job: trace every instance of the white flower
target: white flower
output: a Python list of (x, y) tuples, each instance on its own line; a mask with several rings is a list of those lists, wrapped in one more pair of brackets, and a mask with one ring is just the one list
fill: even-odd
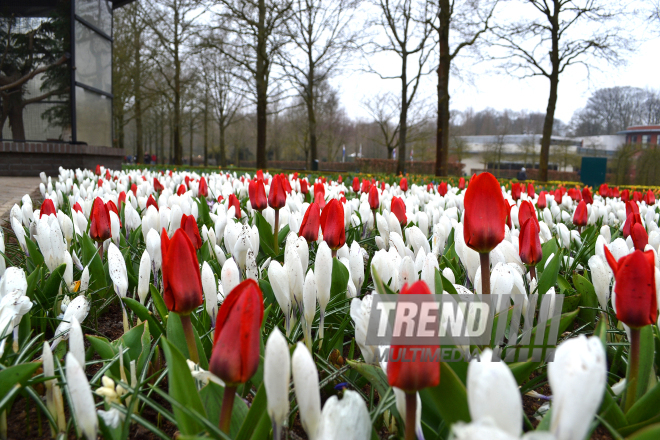
[(584, 334), (564, 342), (557, 348), (554, 361), (548, 364), (548, 379), (553, 393), (552, 408), (551, 432), (556, 436), (557, 440), (583, 440), (602, 401), (607, 376), (606, 357), (602, 342), (596, 337), (585, 338)]
[(269, 264), (268, 271), (268, 277), (276, 299), (285, 317), (287, 335), (290, 330), (290, 324), (289, 320), (291, 311), (291, 302), (288, 278), (286, 271), (278, 261), (274, 260)]
[(364, 281), (364, 259), (362, 253), (362, 249), (357, 241), (353, 241), (350, 247), (349, 257), (351, 277), (354, 283), (358, 295), (361, 290), (362, 285)]
[(78, 431), (84, 435), (89, 440), (93, 440), (97, 439), (98, 423), (94, 400), (89, 383), (83, 369), (72, 353), (67, 353), (65, 362), (66, 364), (66, 377), (67, 385), (71, 399)]
[(227, 295), (238, 285), (240, 284), (240, 274), (239, 269), (236, 263), (233, 258), (229, 258), (224, 264), (221, 271), (221, 280), (224, 294)]
[(612, 276), (607, 264), (605, 262), (599, 255), (592, 255), (588, 261), (588, 264), (591, 271), (591, 277), (593, 284), (600, 306), (602, 310), (607, 310), (607, 305), (610, 294), (610, 284)]
[(280, 431), (289, 413), (289, 388), (291, 373), (289, 353), (289, 348), (286, 340), (276, 326), (271, 333), (265, 345), (264, 364), (264, 382), (267, 398), (267, 410), (272, 422), (274, 426), (274, 432), (273, 439), (281, 439)]
[(480, 361), (473, 359), (468, 366), (467, 387), (469, 409), (472, 420), (477, 421), (490, 417), (500, 429), (515, 437), (519, 437), (522, 431), (523, 415), (521, 395), (512, 372), (504, 362), (492, 361), (492, 352), (489, 348), (480, 354)]
[(309, 270), (304, 281), (303, 294), (303, 311), (305, 322), (304, 330), (305, 328), (304, 338), (308, 348), (311, 352), (312, 340), (312, 325), (315, 315), (316, 310), (317, 288), (315, 276), (313, 271)]
[(147, 250), (145, 250), (142, 255), (140, 262), (139, 269), (139, 276), (138, 280), (137, 293), (141, 304), (145, 304), (149, 291), (150, 278), (151, 272), (151, 259)]
[(332, 277), (333, 260), (331, 251), (326, 242), (322, 241), (319, 245), (317, 251), (314, 270), (317, 287), (317, 299), (319, 304), (320, 314), (319, 337), (322, 340), (324, 333), (324, 324), (325, 310), (330, 299), (330, 293)]
[(319, 389), (318, 371), (311, 354), (305, 346), (299, 341), (292, 356), (292, 372), (295, 390), (296, 399), (300, 414), (301, 423), (310, 440), (316, 440), (316, 435), (321, 418), (321, 405)]
[(51, 345), (51, 350), (55, 349), (61, 340), (67, 340), (69, 337), (69, 332), (71, 325), (72, 318), (75, 316), (78, 322), (83, 322), (87, 315), (90, 309), (90, 304), (86, 297), (82, 295), (80, 295), (73, 299), (66, 309), (63, 317), (54, 334), (56, 338)]
[(110, 276), (115, 288), (116, 293), (122, 298), (124, 298), (128, 289), (128, 279), (126, 265), (123, 255), (121, 253), (114, 243), (110, 243), (108, 250), (108, 264)]
[(218, 297), (215, 277), (209, 264), (205, 261), (202, 266), (201, 279), (205, 300), (206, 310), (211, 319), (212, 327), (214, 327), (218, 311)]
[(152, 270), (155, 275), (160, 268), (162, 263), (161, 242), (161, 238), (159, 234), (156, 230), (150, 230), (147, 235), (146, 245), (146, 249), (149, 254), (151, 260), (152, 266)]
[(28, 286), (25, 273), (23, 269), (18, 267), (8, 267), (0, 280), (0, 299), (11, 293), (16, 291), (26, 294)]
[(372, 427), (370, 416), (365, 403), (359, 393), (351, 390), (345, 390), (341, 401), (336, 396), (332, 396), (325, 402), (316, 436), (309, 436), (318, 440), (333, 440), (337, 439), (348, 440), (366, 440), (370, 438)]
[(371, 311), (374, 292), (370, 295), (365, 295), (363, 299), (355, 298), (351, 299), (350, 313), (355, 329), (355, 339), (362, 353), (364, 359), (366, 363), (374, 363), (378, 362), (378, 346), (372, 346), (366, 345), (366, 337)]
[(69, 352), (73, 354), (84, 372), (85, 368), (85, 355), (84, 338), (82, 330), (80, 324), (74, 315), (71, 319), (71, 327), (69, 333)]

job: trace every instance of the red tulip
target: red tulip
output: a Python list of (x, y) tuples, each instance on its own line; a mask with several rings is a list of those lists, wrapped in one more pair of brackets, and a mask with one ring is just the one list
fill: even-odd
[(511, 208), (516, 205), (509, 205), (508, 201), (505, 200), (505, 206), (507, 211), (506, 222), (507, 227), (508, 225), (509, 230), (512, 230), (513, 228), (512, 220), (511, 215)]
[(187, 187), (189, 187), (190, 180), (191, 180), (189, 176), (187, 174), (184, 178), (186, 188)]
[(464, 236), (466, 244), (472, 249), (480, 253), (487, 253), (494, 249), (504, 238), (506, 218), (508, 214), (508, 209), (505, 202), (497, 179), (491, 173), (482, 173), (472, 178), (465, 193), (464, 204), (465, 209), (464, 218)]
[(638, 191), (634, 191), (633, 194), (633, 201), (636, 202), (641, 202), (643, 198), (642, 193)]
[(264, 179), (263, 171), (260, 169), (261, 170), (257, 170), (256, 175), (257, 179), (265, 180)]
[[(389, 362), (387, 366), (387, 375), (390, 386), (399, 388), (408, 393), (414, 393), (424, 388), (437, 386), (440, 381), (440, 365), (438, 361), (434, 361), (432, 357), (421, 358), (421, 352), (430, 350), (433, 353), (440, 348), (439, 345), (429, 346), (418, 346), (406, 344), (398, 345), (394, 339), (390, 348), (390, 358), (399, 360), (395, 362)], [(409, 286), (406, 283), (398, 295), (417, 295), (421, 294), (432, 295), (429, 289), (424, 281), (418, 281)]]
[(460, 177), (459, 180), (458, 188), (461, 190), (464, 190), (465, 188), (465, 179), (464, 177)]
[(221, 195), (219, 195), (217, 200), (219, 204), (220, 203), (224, 200), (224, 197)]
[(119, 219), (120, 229), (122, 225), (120, 216), (117, 207), (113, 201), (111, 200), (109, 200), (106, 204), (107, 207), (109, 212), (111, 211), (115, 213)]
[(281, 175), (280, 173), (282, 185), (286, 193), (289, 194), (293, 191), (292, 190), (289, 180), (286, 175), (282, 173)]
[(249, 186), (249, 197), (252, 208), (257, 210), (261, 212), (267, 207), (268, 201), (266, 196), (264, 183), (262, 179), (258, 179), (250, 181)]
[(97, 164), (95, 172), (95, 174), (100, 176), (101, 174), (101, 166), (98, 164)]
[(447, 183), (443, 181), (438, 185), (438, 191), (439, 195), (444, 197), (447, 193), (448, 192)]
[(238, 199), (235, 194), (233, 194), (233, 193), (229, 195), (227, 208), (229, 211), (229, 208), (233, 206), (235, 209), (235, 218), (240, 219), (241, 217), (241, 212), (240, 203)]
[(612, 191), (612, 193), (611, 197), (616, 198), (620, 197), (619, 187), (615, 187)]
[(371, 185), (371, 183), (368, 179), (364, 179), (362, 183), (361, 190), (362, 193), (368, 193), (370, 189)]
[(325, 188), (323, 183), (315, 183), (314, 186), (314, 195), (316, 199), (316, 195), (319, 194), (321, 195), (321, 198), (325, 198)]
[(536, 211), (532, 203), (528, 201), (522, 201), (519, 208), (519, 215), (518, 213), (519, 224), (522, 230), (522, 225), (529, 219), (533, 219), (534, 222), (538, 230), (540, 230), (538, 220), (536, 215)]
[(47, 216), (52, 214), (53, 215), (57, 215), (57, 211), (52, 200), (47, 198), (45, 198), (41, 206), (39, 218), (43, 217), (45, 215)]
[(360, 184), (359, 179), (356, 175), (353, 180), (352, 187), (353, 190), (356, 194), (360, 189)]
[(183, 214), (181, 220), (180, 228), (184, 230), (189, 238), (195, 250), (200, 249), (202, 244), (202, 240), (200, 236), (199, 229), (196, 221), (193, 215), (189, 215)]
[(149, 206), (154, 206), (157, 211), (159, 207), (153, 195), (150, 195), (147, 201), (145, 209), (148, 209)]
[(111, 238), (111, 229), (109, 211), (107, 205), (103, 202), (101, 198), (97, 197), (93, 203), (92, 210), (90, 216), (90, 228), (89, 232), (90, 236), (93, 240), (101, 243), (110, 238)]
[(183, 184), (181, 184), (178, 189), (177, 191), (177, 195), (181, 196), (181, 195), (185, 194), (187, 190), (185, 185)]
[(621, 197), (622, 201), (623, 201), (627, 202), (629, 199), (629, 191), (628, 189), (624, 189), (621, 193)]
[(400, 180), (400, 184), (399, 185), (402, 191), (406, 192), (408, 189), (408, 182), (406, 178), (405, 177)]
[(284, 186), (281, 175), (275, 175), (272, 180), (268, 197), (268, 203), (271, 208), (278, 210), (285, 206), (286, 202), (286, 194)]
[(543, 191), (539, 194), (539, 196), (537, 200), (537, 207), (540, 209), (545, 209), (547, 206), (546, 193), (547, 192)]
[(318, 236), (321, 216), (319, 205), (314, 202), (309, 205), (306, 211), (301, 224), (298, 235), (305, 238), (307, 242), (314, 242), (318, 240)]
[(522, 261), (525, 265), (532, 266), (536, 266), (542, 259), (542, 249), (539, 234), (539, 229), (534, 220), (536, 218), (528, 218), (522, 225), (519, 236), (519, 254)]
[(648, 205), (656, 204), (655, 203), (655, 194), (650, 189), (644, 194), (643, 201)]
[(162, 185), (156, 177), (154, 177), (153, 182), (153, 186), (155, 191), (163, 191), (164, 189), (163, 185)]
[(521, 184), (519, 183), (512, 183), (511, 194), (513, 200), (516, 201), (520, 199), (522, 189), (521, 188)]
[(599, 195), (602, 197), (609, 197), (609, 191), (608, 184), (606, 183), (604, 183), (600, 185), (599, 190)]
[(136, 184), (132, 184), (131, 187), (131, 191), (133, 192), (134, 196), (136, 196), (137, 186)]
[(379, 195), (377, 187), (375, 185), (370, 188), (368, 199), (368, 202), (372, 210), (377, 210), (379, 207)]
[(261, 329), (264, 311), (262, 293), (257, 283), (251, 279), (247, 279), (234, 288), (226, 297), (220, 308), (217, 319), (212, 353), (209, 365), (209, 370), (221, 379), (229, 386), (247, 382), (255, 373), (259, 365), (260, 355)]
[(81, 205), (77, 202), (73, 205), (72, 209), (75, 211), (82, 213), (83, 211)]
[(640, 223), (636, 223), (632, 226), (630, 235), (634, 244), (635, 249), (643, 251), (648, 243), (648, 235), (644, 226)]
[(573, 224), (579, 227), (586, 226), (588, 221), (588, 213), (587, 206), (584, 200), (581, 200), (575, 210), (573, 218)]
[(176, 230), (171, 240), (168, 237), (167, 233), (163, 227), (161, 236), (162, 269), (163, 287), (163, 298), (168, 309), (179, 314), (187, 315), (203, 303), (203, 294), (199, 266), (197, 256), (191, 240), (184, 230), (180, 228)]
[(314, 202), (321, 208), (319, 209), (324, 209), (326, 205), (325, 199), (320, 191), (319, 193), (315, 193), (314, 198)]
[(344, 212), (344, 208), (341, 202), (333, 198), (322, 211), (320, 221), (324, 240), (332, 250), (336, 250), (344, 246), (346, 240), (345, 233)]
[(309, 192), (307, 180), (303, 179), (301, 179), (300, 183), (301, 189), (301, 193), (306, 194)]
[(397, 218), (402, 226), (407, 224), (406, 208), (405, 204), (401, 198), (394, 196), (391, 203), (391, 212), (394, 213)]
[(203, 197), (207, 197), (208, 195), (208, 186), (205, 178), (201, 177), (198, 189), (198, 196)]
[(339, 175), (337, 181), (337, 182), (341, 184), (343, 181), (342, 175)]
[(554, 193), (554, 197), (556, 202), (559, 203), (561, 202), (563, 194), (560, 188), (557, 188)]
[(118, 197), (118, 204), (121, 206), (122, 203), (126, 204), (126, 193), (123, 191), (121, 191)]
[(527, 194), (529, 198), (534, 198), (535, 194), (535, 190), (533, 184), (531, 183), (529, 183), (527, 187)]
[(604, 248), (607, 260), (613, 272), (616, 281), (615, 290), (616, 296), (615, 301), (617, 318), (632, 328), (638, 328), (656, 323), (658, 314), (655, 278), (655, 257), (653, 251), (644, 252), (637, 250), (628, 255), (623, 257), (617, 262), (607, 247)]
[(590, 187), (584, 187), (582, 191), (582, 197), (584, 201), (588, 204), (593, 204), (593, 197), (590, 189), (588, 188)]

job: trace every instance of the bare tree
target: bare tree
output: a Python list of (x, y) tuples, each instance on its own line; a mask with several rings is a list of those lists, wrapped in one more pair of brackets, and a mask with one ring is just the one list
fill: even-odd
[(400, 104), (398, 97), (392, 93), (382, 93), (364, 101), (363, 106), (370, 114), (378, 128), (381, 136), (375, 141), (387, 149), (387, 159), (393, 159), (393, 152), (399, 142), (400, 123), (394, 123)]
[(193, 54), (192, 48), (196, 45), (197, 27), (197, 21), (205, 12), (201, 0), (161, 0), (150, 4), (150, 9), (144, 14), (148, 25), (156, 37), (156, 43), (152, 49), (153, 53), (152, 58), (156, 63), (157, 68), (172, 94), (171, 99), (173, 107), (173, 114), (172, 127), (174, 163), (178, 165), (182, 164), (183, 156), (182, 133), (182, 99), (186, 78), (183, 77), (182, 68)]
[(521, 3), (529, 7), (524, 9), (517, 6), (522, 14), (535, 13), (536, 17), (528, 19), (524, 18), (512, 24), (495, 27), (494, 32), (497, 38), (493, 44), (502, 51), (493, 57), (504, 61), (501, 66), (506, 72), (516, 74), (522, 77), (544, 76), (550, 81), (550, 88), (541, 144), (539, 179), (543, 181), (547, 180), (550, 144), (558, 95), (559, 77), (571, 66), (580, 64), (588, 70), (593, 67), (587, 60), (597, 58), (613, 64), (619, 63), (628, 47), (625, 30), (616, 24), (623, 21), (619, 2), (600, 0), (525, 0)]
[(449, 123), (450, 117), (449, 106), (450, 102), (449, 87), (449, 80), (453, 61), (464, 49), (475, 45), (483, 33), (487, 31), (498, 0), (465, 0), (461, 1), (449, 0), (429, 0), (433, 14), (430, 21), (431, 25), (437, 36), (437, 43), (439, 51), (439, 63), (437, 69), (438, 82), (437, 89), (437, 106), (438, 104), (436, 143), (436, 158), (435, 175), (445, 177), (448, 173), (449, 133)]
[(215, 46), (235, 62), (243, 67), (247, 74), (242, 77), (256, 101), (257, 125), (257, 157), (256, 164), (257, 168), (267, 168), (266, 148), (267, 144), (267, 110), (269, 99), (269, 88), (274, 61), (281, 48), (289, 41), (284, 30), (284, 23), (291, 16), (293, 0), (218, 0), (223, 9), (219, 16), (220, 20), (218, 27), (226, 34), (232, 34), (234, 38), (230, 40), (224, 40), (222, 45)]
[(309, 143), (309, 148), (305, 148), (305, 155), (311, 165), (318, 158), (317, 143), (317, 119), (316, 108), (318, 104), (317, 90), (319, 83), (326, 81), (334, 74), (348, 53), (355, 48), (359, 29), (349, 27), (358, 2), (354, 0), (296, 0), (294, 13), (286, 23), (288, 32), (293, 43), (293, 49), (282, 53), (284, 61), (283, 65), (287, 74), (303, 101), (307, 111), (307, 132), (306, 139)]
[(383, 79), (395, 79), (401, 82), (401, 93), (398, 138), (398, 154), (397, 173), (403, 173), (405, 164), (408, 126), (408, 111), (414, 99), (422, 76), (426, 73), (424, 68), (432, 51), (429, 43), (432, 29), (428, 19), (428, 11), (426, 2), (419, 0), (378, 0), (373, 3), (380, 8), (382, 14), (374, 23), (383, 28), (387, 42), (373, 42), (370, 53), (392, 52), (400, 58), (401, 68), (398, 74), (392, 76), (383, 74), (370, 67), (370, 71), (377, 74)]
[(463, 137), (457, 136), (452, 136), (450, 146), (450, 152), (455, 156), (458, 163), (462, 163), (462, 160), (470, 156), (469, 148), (469, 144)]

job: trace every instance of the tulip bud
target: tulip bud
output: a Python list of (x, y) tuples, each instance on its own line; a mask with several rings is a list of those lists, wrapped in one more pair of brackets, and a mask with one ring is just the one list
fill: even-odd
[(292, 357), (292, 371), (295, 393), (300, 415), (301, 424), (310, 439), (315, 440), (317, 431), (321, 420), (321, 404), (319, 390), (318, 370), (310, 352), (301, 342), (298, 342)]
[(97, 197), (94, 201), (90, 217), (91, 224), (89, 232), (91, 238), (99, 243), (111, 238), (111, 231), (110, 216), (108, 208), (101, 198)]
[(83, 434), (89, 440), (93, 440), (97, 439), (98, 423), (94, 400), (89, 383), (83, 369), (80, 364), (72, 353), (67, 353), (65, 362), (66, 366), (66, 379), (72, 406), (77, 426), (78, 435)]
[(142, 255), (140, 262), (139, 269), (139, 275), (137, 292), (141, 304), (144, 305), (146, 301), (149, 291), (150, 278), (151, 270), (151, 259), (147, 250), (145, 250)]
[(206, 305), (206, 310), (211, 319), (211, 327), (214, 327), (218, 311), (218, 300), (217, 287), (214, 274), (211, 268), (207, 262), (203, 262), (202, 269), (201, 279)]
[(310, 269), (308, 272), (304, 282), (303, 293), (303, 307), (305, 322), (305, 332), (304, 336), (305, 342), (309, 350), (311, 351), (312, 341), (312, 325), (315, 315), (316, 310), (317, 288), (314, 272)]
[(128, 279), (126, 265), (123, 255), (121, 253), (114, 243), (110, 243), (108, 250), (108, 262), (110, 277), (113, 282), (115, 288), (115, 292), (119, 295), (120, 298), (124, 298), (128, 289)]
[(219, 312), (215, 329), (213, 350), (209, 364), (209, 370), (229, 385), (234, 385), (247, 382), (255, 373), (259, 364), (259, 352), (261, 336), (261, 326), (263, 318), (263, 297), (258, 285), (253, 279), (247, 279), (233, 289), (226, 297)]
[(161, 249), (163, 257), (162, 265), (163, 281), (163, 298), (169, 310), (183, 315), (187, 315), (203, 303), (202, 289), (198, 262), (195, 250), (187, 234), (182, 229), (177, 229), (170, 241), (164, 229), (161, 235)]
[(327, 243), (324, 241), (319, 244), (317, 251), (314, 270), (317, 286), (317, 296), (320, 312), (319, 337), (322, 340), (324, 333), (324, 322), (325, 310), (330, 299), (330, 295), (333, 261), (331, 251)]
[(482, 419), (491, 418), (499, 428), (517, 438), (521, 435), (523, 418), (522, 399), (515, 379), (511, 371), (504, 362), (492, 361), (492, 350), (486, 349), (479, 355), (479, 360), (474, 359), (469, 363), (467, 381), (468, 404), (472, 420), (476, 422)]
[(346, 241), (345, 232), (344, 208), (342, 203), (338, 200), (332, 199), (323, 210), (321, 214), (321, 226), (324, 240), (332, 250), (336, 250), (344, 246)]
[(239, 269), (236, 263), (233, 258), (229, 258), (231, 259), (226, 260), (222, 267), (221, 274), (221, 281), (223, 289), (226, 295), (234, 289), (240, 282), (240, 274)]
[(355, 285), (356, 290), (358, 294), (361, 290), (362, 285), (364, 280), (364, 259), (362, 253), (362, 249), (356, 240), (352, 242), (349, 255), (350, 269), (351, 277)]
[(69, 339), (69, 352), (73, 354), (84, 372), (85, 368), (85, 355), (84, 338), (82, 330), (80, 324), (74, 315), (71, 319), (71, 327), (69, 331), (70, 334)]
[(321, 219), (319, 204), (313, 203), (308, 206), (299, 229), (298, 234), (299, 236), (304, 238), (307, 242), (314, 242), (318, 240), (319, 229), (320, 225), (320, 217)]
[(591, 277), (595, 292), (602, 310), (607, 310), (607, 305), (610, 295), (610, 286), (612, 275), (607, 266), (601, 257), (597, 255), (592, 255), (588, 261), (588, 263), (591, 273)]
[(303, 306), (303, 292), (304, 274), (299, 255), (293, 246), (285, 247), (285, 262), (284, 267), (287, 273), (292, 304), (295, 304), (298, 310), (302, 312)]
[(464, 199), (465, 212), (463, 218), (463, 232), (466, 245), (470, 248), (480, 253), (486, 253), (491, 251), (504, 239), (505, 223), (508, 211), (497, 179), (492, 174), (485, 172), (472, 178), (466, 191)]
[(602, 342), (596, 337), (585, 338), (584, 334), (561, 343), (556, 350), (554, 362), (548, 363), (548, 380), (553, 393), (551, 423), (550, 431), (560, 440), (580, 440), (585, 438), (596, 412), (600, 406), (605, 388), (607, 376), (606, 357)]
[(373, 295), (378, 294), (374, 292), (370, 295), (365, 295), (363, 299), (355, 298), (351, 299), (350, 316), (353, 321), (355, 329), (355, 339), (359, 347), (365, 362), (368, 363), (378, 363), (378, 346), (371, 346), (366, 344), (366, 337), (372, 305)]
[(362, 398), (359, 393), (351, 390), (345, 390), (340, 401), (337, 396), (331, 396), (325, 403), (317, 430), (316, 436), (309, 436), (318, 440), (351, 439), (366, 439), (370, 438), (372, 427), (370, 416), (365, 402)]
[(282, 426), (287, 418), (290, 409), (289, 396), (289, 388), (291, 373), (289, 351), (288, 343), (276, 326), (271, 333), (265, 345), (264, 364), (264, 377), (263, 379), (267, 397), (267, 410), (273, 424), (273, 439), (279, 440), (281, 437), (281, 432)]
[(161, 240), (160, 236), (156, 230), (150, 230), (147, 235), (146, 242), (146, 249), (149, 254), (152, 265), (152, 270), (154, 273), (154, 279), (156, 280), (155, 276), (158, 271), (161, 267), (162, 261), (161, 244)]

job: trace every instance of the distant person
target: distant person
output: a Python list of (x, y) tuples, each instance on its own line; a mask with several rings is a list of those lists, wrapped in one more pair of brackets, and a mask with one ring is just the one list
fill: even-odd
[(152, 164), (156, 164), (157, 162), (157, 157), (154, 153), (152, 156), (151, 154), (151, 162)]
[(523, 181), (527, 180), (527, 176), (525, 167), (522, 167), (518, 173), (517, 176), (517, 180), (522, 181)]
[(150, 164), (151, 158), (150, 154), (148, 152), (144, 154), (144, 163), (146, 164)]

